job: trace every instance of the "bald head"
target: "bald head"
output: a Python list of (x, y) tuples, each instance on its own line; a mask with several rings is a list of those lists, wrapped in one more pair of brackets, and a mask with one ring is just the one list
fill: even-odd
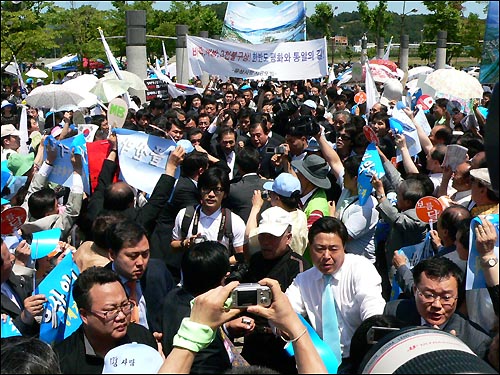
[(133, 188), (125, 182), (116, 182), (106, 188), (104, 195), (104, 199), (103, 208), (106, 210), (119, 211), (123, 211), (128, 208), (133, 207), (134, 203), (134, 198), (135, 194)]

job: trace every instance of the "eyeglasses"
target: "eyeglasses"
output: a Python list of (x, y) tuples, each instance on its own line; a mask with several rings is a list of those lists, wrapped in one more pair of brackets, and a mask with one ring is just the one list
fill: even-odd
[(120, 311), (123, 312), (124, 315), (128, 316), (131, 312), (134, 306), (134, 302), (129, 301), (114, 309), (102, 312), (90, 311), (93, 314), (99, 317), (105, 321), (106, 322), (108, 322), (113, 320), (119, 315)]
[(344, 140), (351, 140), (352, 138), (344, 134), (339, 134), (338, 133), (337, 138), (340, 138)]
[(218, 196), (224, 192), (223, 188), (219, 187), (215, 188), (201, 188), (201, 193), (205, 195), (205, 194), (209, 194), (212, 190), (214, 193), (214, 194)]
[(437, 300), (439, 300), (442, 306), (452, 306), (458, 297), (447, 295), (442, 296), (436, 295), (430, 292), (421, 292), (417, 287), (416, 289), (423, 302), (428, 303), (433, 303)]

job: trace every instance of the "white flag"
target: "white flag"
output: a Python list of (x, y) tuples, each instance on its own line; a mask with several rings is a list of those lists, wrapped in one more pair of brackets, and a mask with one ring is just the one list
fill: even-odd
[[(105, 51), (110, 66), (119, 80), (124, 80), (124, 78), (116, 62), (116, 60), (104, 36), (102, 29), (99, 26), (98, 28)], [(124, 95), (125, 99), (130, 108), (131, 99), (127, 91)]]
[(27, 92), (27, 88), (25, 83), (22, 77), (22, 72), (21, 74), (20, 68), (17, 62), (15, 55), (13, 55), (14, 63), (18, 80), (19, 85), (21, 89), (21, 98), (24, 99), (25, 99), (28, 93)]
[(377, 90), (375, 82), (372, 76), (370, 66), (367, 60), (365, 66), (366, 73), (365, 74), (365, 90), (367, 95), (366, 106), (366, 114), (368, 118), (370, 109), (374, 106), (373, 105), (379, 101), (380, 96)]
[(164, 59), (164, 66), (165, 74), (167, 74), (168, 68), (168, 56), (166, 52), (165, 46), (163, 41), (162, 40), (162, 44)]
[(27, 144), (29, 138), (28, 134), (27, 123), (27, 108), (23, 104), (20, 119), (20, 123), (19, 130), (21, 134), (20, 137), (20, 147), (17, 151), (21, 154), (28, 154), (29, 148)]
[(391, 37), (386, 50), (384, 56), (381, 58), (384, 60), (389, 60), (390, 51), (393, 37), (392, 35)]

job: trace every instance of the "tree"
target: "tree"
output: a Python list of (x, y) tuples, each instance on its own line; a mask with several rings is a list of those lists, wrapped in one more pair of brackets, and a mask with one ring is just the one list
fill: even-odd
[(6, 63), (1, 67), (2, 74), (5, 69), (13, 60), (14, 54), (19, 62), (24, 61), (29, 61), (34, 62), (38, 56), (38, 51), (46, 49), (51, 49), (57, 46), (55, 39), (57, 33), (53, 31), (45, 16), (44, 12), (49, 11), (53, 6), (53, 2), (39, 1), (24, 1), (15, 3), (10, 1), (3, 1), (1, 4), (1, 41), (2, 45), (1, 52), (1, 59)]
[[(378, 41), (379, 37), (385, 37), (387, 28), (391, 23), (392, 19), (391, 15), (387, 11), (387, 1), (379, 1), (378, 5), (372, 10), (369, 10), (367, 1), (358, 1), (358, 10), (361, 20), (365, 25), (369, 31), (370, 31), (374, 34), (375, 40)], [(370, 37), (370, 34), (367, 35)]]
[[(462, 22), (463, 16), (463, 1), (423, 1), (423, 3), (431, 13), (425, 17), (424, 35), (426, 40), (436, 40), (439, 29), (447, 31), (447, 42), (454, 43), (460, 43), (455, 45), (451, 44), (447, 45), (447, 64), (451, 63), (453, 57), (460, 56), (463, 51), (464, 47), (461, 43), (462, 41), (462, 34), (464, 27)], [(424, 44), (419, 46), (419, 55), (422, 59), (427, 58), (431, 58), (435, 56), (436, 44)]]
[(333, 36), (332, 19), (333, 21), (333, 10), (331, 4), (325, 3), (320, 3), (315, 6), (315, 12), (309, 19), (310, 23), (311, 23), (324, 33), (322, 34), (329, 39)]

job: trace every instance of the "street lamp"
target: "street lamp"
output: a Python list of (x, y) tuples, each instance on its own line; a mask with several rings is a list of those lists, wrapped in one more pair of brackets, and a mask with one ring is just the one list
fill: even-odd
[(422, 29), (420, 30), (421, 36), (421, 44), (423, 44), (423, 35), (424, 29)]
[(405, 5), (406, 1), (404, 1), (403, 4), (403, 12), (401, 16), (401, 31), (400, 35), (402, 36), (404, 32), (404, 24), (405, 18), (408, 14), (413, 13), (415, 13), (419, 11), (415, 8), (405, 13)]

